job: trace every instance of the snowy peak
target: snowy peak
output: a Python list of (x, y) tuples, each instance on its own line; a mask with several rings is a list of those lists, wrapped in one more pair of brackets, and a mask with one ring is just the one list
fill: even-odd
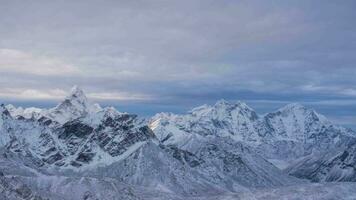
[(11, 104), (9, 104), (5, 106), (7, 110), (8, 110), (12, 117), (16, 118), (20, 118), (31, 119), (31, 118), (36, 119), (40, 116), (43, 111), (42, 109), (33, 107), (28, 108), (16, 107)]
[(215, 104), (215, 106), (223, 106), (231, 104), (230, 103), (224, 99), (222, 99), (218, 100)]
[(282, 111), (286, 111), (290, 110), (288, 111), (295, 110), (306, 110), (307, 108), (301, 104), (299, 103), (293, 103), (289, 104), (285, 106), (278, 110)]
[(229, 116), (235, 118), (233, 119), (237, 119), (236, 117), (248, 118), (250, 120), (257, 120), (258, 116), (255, 111), (244, 103), (239, 101), (235, 103), (226, 101), (227, 100), (221, 100), (217, 101), (214, 106), (205, 105), (198, 107), (194, 108), (190, 113), (194, 116), (201, 117), (207, 116), (205, 117), (211, 117), (222, 120)]
[(297, 103), (291, 103), (293, 104), (289, 104), (284, 107), (278, 110), (282, 112), (299, 113), (303, 113), (307, 115), (315, 115), (319, 120), (324, 121), (328, 121), (325, 116), (322, 115), (318, 113), (313, 109), (310, 109), (301, 104)]
[(81, 90), (78, 86), (74, 86), (71, 90), (70, 94), (59, 104), (54, 108), (50, 109), (45, 115), (54, 120), (62, 124), (68, 121), (82, 117), (85, 117), (92, 112), (96, 112), (101, 110), (101, 107), (99, 105), (90, 103), (82, 89)]
[(223, 99), (218, 101), (217, 101), (213, 107), (216, 109), (220, 109), (229, 110), (236, 109), (245, 110), (251, 112), (256, 112), (245, 103), (240, 101), (234, 102), (230, 102)]
[(82, 104), (88, 104), (88, 101), (86, 96), (82, 89), (75, 85), (75, 86), (72, 87), (70, 94), (66, 99), (73, 101), (76, 101), (81, 103)]
[(19, 108), (9, 105), (10, 113), (4, 105), (0, 107), (0, 142), (0, 147), (9, 146), (8, 151), (21, 153), (32, 152), (26, 156), (35, 159), (38, 166), (54, 166), (66, 168), (77, 168), (83, 166), (90, 167), (94, 167), (98, 164), (105, 164), (116, 161), (123, 157), (125, 152), (130, 152), (134, 147), (147, 141), (155, 138), (152, 132), (136, 115), (118, 112), (114, 107), (101, 108), (99, 105), (90, 103), (82, 90), (75, 86), (68, 96), (59, 104), (55, 107), (47, 110), (40, 110), (37, 117), (27, 117), (25, 110), (32, 113), (38, 112), (34, 108), (28, 109)]
[(276, 118), (283, 118), (286, 123), (288, 119), (291, 123), (290, 119), (291, 120), (297, 123), (307, 123), (311, 124), (314, 123), (318, 123), (326, 125), (330, 125), (331, 123), (332, 122), (328, 121), (326, 117), (318, 113), (312, 109), (310, 109), (298, 103), (293, 103), (285, 106), (279, 109), (275, 112), (269, 113), (264, 117), (269, 119)]
[(284, 159), (288, 160), (307, 155), (314, 151), (325, 150), (343, 144), (346, 138), (353, 135), (348, 131), (341, 127), (334, 125), (323, 116), (311, 109), (309, 109), (298, 103), (290, 104), (274, 112), (269, 113), (262, 117), (259, 117), (254, 110), (242, 102), (231, 103), (224, 100), (220, 100), (215, 105), (204, 105), (194, 109), (186, 115), (163, 114), (157, 115), (151, 120), (150, 126), (160, 140), (167, 144), (175, 144), (179, 146), (185, 145), (195, 137), (197, 138), (207, 136), (228, 137), (235, 141), (240, 141), (245, 142), (259, 151), (268, 158)]
[(79, 110), (84, 110), (88, 108), (89, 106), (88, 100), (86, 96), (83, 91), (78, 86), (74, 86), (71, 90), (70, 94), (65, 98), (65, 100), (58, 105), (57, 108), (61, 109), (68, 107), (70, 107)]
[(186, 115), (165, 114), (161, 113), (153, 117), (150, 122), (150, 126), (160, 140), (167, 144), (186, 145), (188, 141), (195, 137), (209, 136), (230, 137), (236, 141), (240, 141), (246, 138), (256, 141), (258, 139), (250, 137), (255, 137), (257, 134), (256, 126), (259, 118), (255, 111), (242, 102), (231, 103), (224, 100), (220, 100), (215, 105), (205, 105), (195, 108)]
[(302, 118), (306, 115), (307, 115), (312, 112), (314, 112), (314, 111), (309, 109), (302, 105), (298, 103), (291, 103), (293, 104), (289, 104), (281, 108), (274, 112), (269, 113), (266, 115), (267, 117), (282, 116), (284, 117), (292, 115)]

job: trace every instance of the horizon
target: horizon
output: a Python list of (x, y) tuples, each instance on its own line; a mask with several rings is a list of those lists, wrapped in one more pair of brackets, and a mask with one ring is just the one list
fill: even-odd
[(66, 93), (72, 85), (80, 85), (91, 98), (103, 105), (112, 105), (121, 111), (147, 116), (160, 112), (184, 113), (197, 106), (205, 104), (212, 104), (220, 99), (244, 101), (260, 114), (273, 111), (287, 104), (297, 102), (324, 115), (334, 123), (356, 130), (356, 61), (355, 57), (356, 45), (355, 1), (344, 1), (340, 3), (320, 1), (288, 1), (276, 0), (268, 3), (260, 0), (244, 1), (192, 1), (188, 3), (176, 1), (156, 1), (152, 3), (141, 1), (124, 2), (118, 1), (107, 1), (103, 3), (92, 0), (71, 2), (67, 1), (47, 1), (25, 2), (15, 0), (3, 3), (0, 9), (0, 28), (0, 42), (0, 102), (25, 107), (34, 106), (47, 108), (55, 105)]

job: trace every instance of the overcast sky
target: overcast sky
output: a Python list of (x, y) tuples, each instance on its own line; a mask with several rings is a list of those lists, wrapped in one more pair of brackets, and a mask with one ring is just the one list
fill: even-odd
[(0, 98), (1, 102), (24, 106), (53, 106), (75, 85), (82, 87), (93, 101), (98, 101), (105, 105), (115, 105), (119, 110), (132, 112), (147, 116), (162, 111), (168, 111), (181, 113), (201, 104), (214, 102), (219, 99), (244, 101), (260, 113), (268, 112), (291, 102), (299, 102), (322, 113), (337, 123), (356, 128), (356, 1), (294, 0), (258, 1), (252, 0), (240, 1), (236, 0), (142, 1), (100, 1), (82, 0), (71, 1), (37, 0), (31, 1), (1, 0), (0, 9)]

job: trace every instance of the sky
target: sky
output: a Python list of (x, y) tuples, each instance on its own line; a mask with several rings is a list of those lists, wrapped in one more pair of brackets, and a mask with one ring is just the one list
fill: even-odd
[(51, 107), (57, 104), (68, 92), (73, 85), (77, 85), (83, 89), (91, 100), (106, 105), (113, 105), (121, 111), (133, 112), (143, 116), (149, 116), (159, 112), (169, 112), (182, 113), (202, 104), (212, 104), (221, 98), (230, 101), (244, 101), (261, 114), (275, 110), (289, 103), (298, 102), (323, 114), (336, 123), (356, 129), (356, 0), (327, 1), (323, 0), (270, 0), (200, 0), (178, 1), (154, 0), (150, 1), (90, 0), (50, 0), (21, 1), (17, 0), (0, 0), (0, 102), (23, 106)]

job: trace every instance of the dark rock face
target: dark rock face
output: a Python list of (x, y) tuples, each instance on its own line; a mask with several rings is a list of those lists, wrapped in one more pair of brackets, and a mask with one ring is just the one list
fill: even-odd
[(192, 153), (191, 152), (180, 149), (174, 146), (168, 146), (166, 147), (162, 145), (160, 147), (164, 149), (167, 152), (172, 155), (175, 159), (179, 160), (182, 164), (186, 164), (193, 168), (198, 166), (202, 164), (204, 161), (196, 156)]
[(153, 132), (146, 126), (138, 127), (135, 123), (136, 115), (123, 114), (115, 117), (109, 116), (103, 118), (100, 124), (94, 127), (85, 124), (79, 119), (65, 123), (59, 130), (58, 138), (64, 141), (65, 144), (71, 155), (77, 154), (75, 161), (71, 162), (72, 166), (78, 167), (91, 162), (97, 153), (93, 151), (94, 146), (99, 146), (104, 151), (114, 157), (122, 154), (131, 146), (137, 142), (142, 142), (154, 137)]
[(61, 153), (57, 152), (59, 153), (56, 153), (52, 155), (47, 158), (43, 159), (44, 162), (50, 164), (52, 164), (63, 159), (64, 157)]
[(123, 114), (114, 118), (110, 117), (105, 118), (99, 126), (95, 130), (95, 136), (100, 147), (102, 148), (112, 156), (116, 156), (120, 155), (126, 151), (129, 147), (137, 142), (145, 141), (149, 139), (154, 138), (154, 134), (147, 126), (143, 126), (135, 129), (135, 123), (136, 115)]
[(92, 159), (94, 157), (95, 153), (87, 153), (81, 152), (76, 159), (76, 161), (85, 163), (89, 163)]
[(44, 125), (47, 126), (48, 126), (54, 122), (50, 119), (46, 117), (42, 116), (42, 117), (38, 119), (38, 123), (39, 122)]
[(65, 140), (73, 137), (80, 138), (85, 138), (90, 135), (93, 131), (94, 129), (88, 125), (87, 125), (83, 123), (78, 120), (74, 120), (76, 121), (71, 121), (64, 124), (62, 128), (63, 130), (61, 134), (60, 132), (59, 138)]

